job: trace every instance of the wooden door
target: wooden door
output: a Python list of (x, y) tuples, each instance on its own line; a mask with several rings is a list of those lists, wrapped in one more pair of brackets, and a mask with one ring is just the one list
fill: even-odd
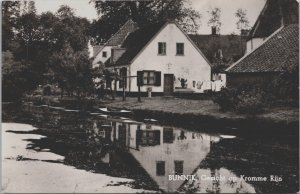
[(164, 96), (172, 96), (174, 91), (174, 75), (172, 74), (164, 74)]

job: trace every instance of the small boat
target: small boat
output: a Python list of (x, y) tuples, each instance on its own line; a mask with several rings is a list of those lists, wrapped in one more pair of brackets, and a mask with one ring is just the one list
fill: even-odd
[(78, 110), (66, 109), (64, 109), (64, 111), (69, 112), (81, 112)]
[(108, 115), (99, 114), (98, 116), (106, 118), (108, 118)]
[(113, 111), (113, 109), (103, 108), (99, 108), (99, 111), (104, 114), (114, 115), (123, 116), (132, 114), (132, 111), (124, 110), (123, 109), (121, 110), (114, 109)]
[(157, 122), (157, 120), (153, 119), (144, 119), (144, 121), (155, 122)]
[(231, 139), (236, 138), (236, 136), (230, 135), (220, 135), (221, 138), (226, 139)]
[(97, 112), (93, 112), (89, 114), (94, 115), (98, 115), (103, 113), (101, 113)]

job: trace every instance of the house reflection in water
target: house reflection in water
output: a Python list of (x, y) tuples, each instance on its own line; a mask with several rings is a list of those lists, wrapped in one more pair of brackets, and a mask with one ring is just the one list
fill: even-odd
[[(184, 182), (184, 180), (168, 181), (169, 175), (191, 175), (210, 151), (211, 144), (219, 141), (219, 137), (199, 133), (189, 132), (182, 130), (154, 125), (130, 123), (111, 122), (111, 126), (107, 127), (104, 125), (98, 126), (102, 129), (100, 131), (96, 126), (95, 129), (98, 134), (106, 134), (102, 137), (106, 140), (109, 139), (119, 147), (124, 148), (135, 158), (153, 180), (158, 184), (159, 188), (166, 192), (172, 192), (177, 190)], [(102, 159), (108, 162), (109, 155)]]

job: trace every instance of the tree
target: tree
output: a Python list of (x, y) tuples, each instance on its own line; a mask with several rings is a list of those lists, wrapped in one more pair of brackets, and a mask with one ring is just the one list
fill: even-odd
[(58, 19), (58, 20), (54, 25), (52, 31), (53, 29), (53, 34), (55, 41), (55, 49), (60, 51), (63, 47), (65, 43), (69, 43), (72, 48), (75, 51), (79, 51), (83, 50), (87, 48), (89, 39), (90, 25), (89, 21), (85, 18), (75, 17), (73, 9), (65, 5), (62, 5), (58, 10), (55, 14), (55, 15)]
[(28, 60), (26, 61), (34, 60), (35, 54), (34, 56), (35, 50), (35, 44), (42, 38), (40, 34), (40, 26), (39, 17), (34, 13), (36, 12), (30, 12), (22, 15), (18, 18), (16, 28), (16, 38), (18, 41), (20, 45), (20, 50), (16, 51), (16, 56), (18, 60)]
[(21, 9), (22, 14), (31, 13), (36, 13), (35, 2), (33, 1), (23, 1), (21, 5), (22, 9), (22, 11)]
[(21, 97), (25, 92), (33, 90), (35, 88), (36, 82), (35, 76), (36, 76), (34, 71), (32, 71), (31, 64), (26, 63), (23, 61), (16, 61), (13, 55), (10, 51), (5, 51), (7, 52), (2, 52), (2, 58), (3, 62), (2, 69), (2, 88), (3, 100), (6, 101), (12, 101), (20, 99)]
[(208, 22), (208, 26), (211, 26), (216, 28), (216, 32), (219, 34), (220, 33), (220, 29), (222, 24), (220, 20), (221, 13), (221, 9), (217, 7), (215, 7), (208, 11), (210, 18)]
[(235, 16), (236, 16), (238, 20), (236, 24), (237, 25), (237, 29), (243, 30), (244, 29), (248, 29), (249, 27), (249, 21), (247, 17), (247, 11), (240, 8), (240, 9), (237, 10), (235, 14)]
[(18, 1), (3, 1), (2, 4), (2, 50), (4, 51), (11, 50), (14, 38), (14, 34), (13, 30), (16, 26), (16, 21), (19, 16), (20, 8), (20, 2)]
[(51, 59), (51, 69), (53, 72), (54, 80), (62, 90), (61, 96), (66, 91), (71, 97), (73, 94), (75, 91), (78, 97), (81, 93), (85, 93), (90, 92), (93, 86), (91, 68), (91, 62), (89, 58), (87, 50), (79, 51), (74, 51), (70, 44), (66, 43), (63, 47), (63, 52), (58, 52), (54, 53)]
[(93, 21), (91, 33), (97, 43), (104, 42), (124, 24), (127, 20), (132, 19), (138, 23), (139, 27), (143, 27), (143, 26), (161, 21), (174, 20), (178, 22), (183, 28), (187, 32), (196, 32), (200, 25), (200, 19), (201, 15), (190, 7), (185, 1), (171, 0), (155, 0), (151, 1), (91, 1), (93, 2), (98, 13), (101, 17), (97, 20)]

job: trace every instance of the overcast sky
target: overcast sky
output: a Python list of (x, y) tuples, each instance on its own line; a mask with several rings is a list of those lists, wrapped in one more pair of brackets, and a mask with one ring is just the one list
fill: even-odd
[[(264, 5), (266, 0), (189, 0), (192, 7), (196, 10), (201, 13), (202, 17), (201, 21), (202, 25), (200, 26), (199, 33), (202, 34), (207, 34), (211, 33), (210, 27), (207, 26), (207, 22), (209, 17), (207, 12), (210, 8), (219, 7), (221, 8), (221, 20), (222, 24), (221, 29), (221, 34), (229, 34), (233, 32), (238, 33), (236, 26), (236, 20), (234, 14), (238, 8), (246, 9), (247, 11), (248, 18), (250, 22), (250, 26), (254, 26), (253, 25), (257, 18)], [(92, 4), (89, 3), (90, 0), (35, 0), (36, 4), (37, 12), (40, 13), (47, 11), (56, 12), (60, 5), (64, 4), (68, 5), (75, 10), (76, 15), (87, 18), (90, 20), (97, 18), (97, 14), (95, 9)]]

